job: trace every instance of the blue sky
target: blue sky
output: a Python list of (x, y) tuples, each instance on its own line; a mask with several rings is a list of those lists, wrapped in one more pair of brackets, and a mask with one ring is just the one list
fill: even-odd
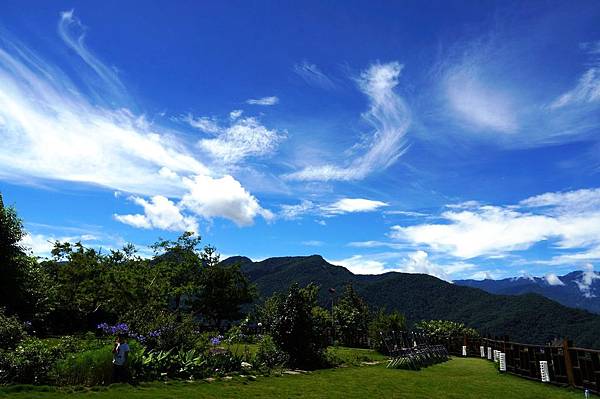
[(428, 273), (445, 279), (499, 277), (527, 274), (552, 276), (576, 269), (595, 270), (600, 259), (600, 46), (600, 5), (596, 2), (373, 2), (167, 2), (44, 2), (4, 1), (0, 7), (0, 186), (5, 202), (16, 206), (30, 233), (25, 242), (38, 256), (47, 254), (54, 239), (80, 241), (93, 247), (116, 248), (132, 241), (143, 255), (158, 237), (172, 238), (186, 230), (196, 231), (225, 256), (239, 254), (258, 259), (274, 256), (319, 254), (358, 273), (379, 273), (389, 270)]

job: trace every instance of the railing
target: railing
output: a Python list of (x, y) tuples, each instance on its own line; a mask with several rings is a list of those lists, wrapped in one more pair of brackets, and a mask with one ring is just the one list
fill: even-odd
[[(549, 382), (556, 385), (569, 386), (587, 390), (600, 395), (600, 350), (585, 349), (573, 346), (572, 342), (565, 340), (561, 343), (544, 345), (536, 345), (513, 342), (506, 337), (499, 339), (485, 338), (453, 337), (452, 338), (442, 339), (440, 343), (446, 345), (449, 353), (456, 356), (464, 356), (463, 346), (466, 350), (466, 357), (481, 357), (488, 358), (488, 348), (505, 354), (506, 364), (506, 372), (526, 378), (534, 380), (542, 381), (540, 362), (547, 362)], [(484, 348), (483, 354), (480, 347)]]

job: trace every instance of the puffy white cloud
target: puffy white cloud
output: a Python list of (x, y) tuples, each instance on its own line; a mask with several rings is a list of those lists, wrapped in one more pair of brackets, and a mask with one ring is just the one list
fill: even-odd
[(599, 193), (595, 190), (581, 190), (565, 193), (549, 193), (523, 200), (520, 204), (530, 210), (525, 211), (516, 206), (486, 206), (472, 203), (470, 207), (461, 207), (440, 214), (446, 223), (434, 224), (420, 224), (409, 226), (393, 226), (390, 236), (395, 239), (414, 244), (425, 245), (435, 251), (446, 253), (461, 258), (470, 258), (486, 255), (495, 255), (518, 250), (525, 250), (537, 243), (547, 240), (553, 240), (556, 249), (568, 249), (587, 248), (600, 245), (600, 203), (594, 202)]
[(189, 190), (182, 198), (179, 206), (188, 210), (204, 218), (208, 219), (216, 217), (222, 217), (231, 220), (239, 226), (246, 226), (252, 224), (255, 217), (261, 215), (265, 220), (270, 220), (274, 217), (270, 211), (261, 207), (257, 199), (244, 189), (240, 183), (231, 176), (227, 175), (221, 178), (217, 179), (207, 176), (196, 176), (193, 178), (184, 178), (184, 184)]
[(565, 285), (555, 273), (549, 273), (544, 276), (544, 281), (545, 279), (546, 283), (552, 286), (563, 286)]
[(335, 85), (332, 80), (319, 69), (317, 65), (309, 63), (308, 61), (302, 61), (304, 62), (294, 65), (293, 71), (301, 77), (310, 85), (318, 87), (325, 89), (333, 89)]
[(132, 197), (133, 201), (144, 208), (144, 214), (114, 215), (115, 219), (121, 222), (135, 227), (148, 229), (153, 228), (172, 231), (182, 231), (198, 232), (198, 225), (196, 220), (192, 217), (183, 215), (178, 207), (170, 200), (163, 196), (158, 195), (152, 197), (150, 201), (147, 201), (142, 198), (136, 197)]
[(363, 114), (363, 118), (374, 128), (374, 134), (366, 145), (366, 152), (350, 161), (347, 165), (326, 164), (322, 165), (308, 166), (301, 170), (289, 174), (285, 177), (292, 180), (320, 181), (341, 180), (359, 180), (376, 171), (384, 170), (394, 163), (403, 153), (406, 147), (404, 137), (410, 125), (410, 114), (403, 100), (394, 92), (403, 66), (396, 62), (392, 62), (385, 64), (374, 64), (360, 75), (358, 82), (359, 88), (366, 94), (370, 101), (370, 109)]
[(384, 262), (367, 258), (367, 257), (360, 255), (355, 255), (348, 258), (336, 260), (332, 260), (330, 263), (337, 265), (340, 265), (345, 267), (353, 273), (358, 274), (380, 274), (393, 270), (386, 270)]
[(252, 105), (257, 105), (270, 106), (275, 105), (279, 102), (279, 98), (275, 96), (268, 96), (270, 97), (265, 97), (257, 99), (248, 99), (245, 103)]

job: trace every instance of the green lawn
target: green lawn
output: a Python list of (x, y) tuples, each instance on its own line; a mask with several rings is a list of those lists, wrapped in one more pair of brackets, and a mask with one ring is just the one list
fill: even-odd
[(500, 375), (492, 363), (478, 359), (455, 358), (445, 363), (435, 365), (417, 372), (413, 371), (386, 369), (384, 364), (371, 366), (351, 367), (317, 371), (306, 374), (260, 377), (253, 381), (245, 378), (237, 377), (229, 381), (149, 383), (138, 387), (122, 386), (100, 387), (93, 390), (87, 389), (67, 395), (68, 391), (53, 388), (16, 386), (0, 389), (0, 397), (21, 398), (96, 398), (100, 399), (125, 398), (282, 398), (288, 397), (309, 398), (356, 398), (379, 397), (404, 398), (495, 398), (542, 398), (546, 399), (561, 398), (582, 398), (584, 393), (579, 391), (555, 387), (509, 375)]

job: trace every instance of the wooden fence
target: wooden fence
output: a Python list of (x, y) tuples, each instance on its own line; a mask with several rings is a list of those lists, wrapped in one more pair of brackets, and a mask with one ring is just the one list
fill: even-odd
[(488, 350), (495, 350), (505, 354), (507, 372), (522, 377), (538, 381), (542, 381), (540, 362), (547, 362), (550, 383), (563, 386), (571, 386), (582, 389), (586, 389), (593, 393), (600, 394), (600, 350), (595, 350), (575, 347), (571, 341), (564, 340), (561, 344), (536, 345), (513, 342), (506, 337), (500, 338), (481, 338), (455, 337), (443, 340), (442, 344), (446, 345), (449, 353), (456, 356), (464, 356), (463, 346), (466, 350), (466, 357), (481, 357), (488, 358)]

